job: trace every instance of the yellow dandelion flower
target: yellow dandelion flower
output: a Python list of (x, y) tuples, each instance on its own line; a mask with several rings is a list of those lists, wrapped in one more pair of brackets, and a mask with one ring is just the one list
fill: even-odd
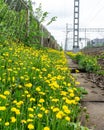
[(15, 115), (20, 115), (20, 110), (18, 109), (16, 109), (15, 113), (17, 114)]
[(39, 101), (39, 103), (41, 103), (45, 102), (45, 100), (41, 98)]
[(75, 82), (76, 85), (80, 85), (80, 82)]
[(16, 109), (17, 108), (13, 107), (11, 109), (12, 112), (16, 111)]
[(4, 95), (10, 95), (10, 92), (8, 91), (4, 91)]
[(30, 88), (32, 87), (32, 83), (28, 83), (24, 85), (25, 87)]
[(72, 89), (68, 89), (68, 92), (73, 93), (74, 91)]
[(81, 99), (79, 97), (75, 97), (75, 101), (79, 101)]
[(4, 126), (5, 124), (5, 126), (9, 126), (9, 122), (5, 122)]
[(66, 114), (70, 114), (70, 109), (69, 111), (68, 106), (64, 105), (62, 106), (64, 107), (62, 107), (64, 111)]
[(70, 97), (74, 97), (74, 93), (70, 93)]
[(21, 120), (21, 124), (22, 123), (26, 124), (26, 120)]
[(41, 90), (40, 86), (38, 87), (36, 87), (36, 91), (40, 92)]
[(58, 99), (52, 99), (52, 102), (58, 102), (60, 100)]
[(16, 118), (15, 117), (11, 117), (11, 122), (14, 123), (16, 122)]
[(69, 84), (66, 86), (70, 87), (71, 85), (71, 83), (67, 83)]
[(43, 115), (39, 113), (37, 116), (40, 118), (42, 118)]
[(71, 104), (71, 100), (67, 99), (64, 101), (68, 104)]
[(6, 99), (6, 96), (1, 94), (0, 93), (0, 98), (5, 99)]
[(27, 122), (33, 122), (33, 119), (27, 119)]
[(65, 91), (61, 91), (61, 95), (66, 96), (67, 94), (67, 92)]
[(12, 102), (15, 104), (18, 102), (15, 100)]
[(56, 114), (56, 118), (61, 119), (62, 119), (65, 114), (61, 111), (60, 111)]
[(12, 107), (11, 110), (13, 113), (14, 111), (16, 115), (20, 115), (20, 110), (14, 107)]
[(42, 105), (41, 104), (37, 104), (37, 106), (41, 107)]
[(30, 98), (30, 102), (35, 101), (37, 100), (34, 98)]
[(25, 102), (22, 101), (20, 101), (15, 104), (18, 106), (19, 106), (23, 104)]
[(45, 114), (48, 114), (49, 112), (49, 110), (45, 110)]
[(33, 130), (34, 129), (34, 125), (32, 124), (28, 124), (28, 128), (29, 130)]
[(30, 93), (26, 90), (23, 92), (26, 94)]
[(6, 109), (6, 107), (4, 106), (0, 106), (0, 111), (5, 111)]
[(68, 109), (64, 109), (64, 111), (66, 114), (70, 114), (72, 112)]
[(30, 98), (32, 96), (29, 94), (28, 93), (27, 98)]
[(45, 126), (43, 130), (50, 130), (50, 129), (47, 125), (46, 128)]
[(43, 92), (39, 92), (40, 95), (45, 95), (45, 93)]
[(18, 85), (18, 88), (22, 88), (22, 85)]
[(41, 107), (40, 110), (45, 111), (45, 108), (43, 107)]
[(34, 115), (33, 114), (29, 114), (30, 119), (31, 118), (34, 118)]
[(70, 121), (70, 117), (67, 116), (66, 115), (65, 120)]
[(32, 108), (28, 108), (28, 112), (29, 111), (33, 112), (35, 110)]
[(75, 100), (71, 100), (71, 104), (77, 104)]
[(53, 107), (53, 112), (58, 112), (59, 110), (58, 106), (57, 108), (56, 106), (54, 109)]

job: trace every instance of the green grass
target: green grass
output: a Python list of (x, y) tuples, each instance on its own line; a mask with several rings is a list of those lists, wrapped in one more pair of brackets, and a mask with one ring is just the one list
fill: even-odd
[(13, 42), (10, 44), (8, 41), (0, 44), (0, 130), (64, 130), (87, 130), (87, 128), (82, 127), (79, 120), (77, 120), (81, 110), (80, 101), (83, 96), (84, 89), (77, 87), (78, 82), (76, 82), (67, 66), (67, 62), (63, 51), (59, 51), (50, 49), (45, 49), (41, 48), (37, 50), (35, 47), (28, 47), (23, 44), (17, 44)]

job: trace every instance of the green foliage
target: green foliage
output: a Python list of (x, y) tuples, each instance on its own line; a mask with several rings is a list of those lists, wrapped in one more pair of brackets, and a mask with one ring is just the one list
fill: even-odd
[(11, 10), (7, 4), (5, 4), (2, 0), (2, 2), (0, 1), (1, 2), (0, 5), (1, 5), (0, 12), (1, 12), (0, 15), (1, 20), (0, 21), (0, 27), (1, 25), (0, 31), (1, 35), (0, 36), (0, 40), (4, 40), (5, 41), (7, 39), (11, 39), (15, 41), (15, 40), (22, 41), (24, 40), (26, 36), (26, 31), (27, 33), (26, 28), (26, 10), (21, 10), (20, 12), (14, 11), (16, 10)]
[(40, 2), (38, 9), (37, 7), (35, 10), (35, 15), (36, 19), (38, 19), (40, 23), (44, 22), (48, 14), (48, 12), (43, 12), (42, 10), (42, 6)]
[[(27, 3), (26, 1), (21, 3), (21, 1), (6, 1), (6, 3), (5, 4), (4, 0), (0, 0), (0, 41), (3, 42), (6, 40), (10, 40), (10, 39), (17, 42), (24, 42), (26, 44), (33, 44), (35, 43), (40, 44), (42, 35), (44, 37), (48, 37), (48, 31), (42, 32), (40, 24), (45, 21), (46, 18), (48, 14), (48, 12), (43, 12), (42, 9), (41, 4), (40, 7), (36, 9), (36, 19), (35, 16), (34, 17), (33, 12), (31, 2), (30, 0)], [(51, 22), (55, 20), (53, 17), (51, 20)], [(16, 5), (15, 9), (14, 6), (14, 5)], [(22, 5), (24, 6), (21, 6)], [(19, 8), (20, 7), (22, 8)]]
[[(44, 12), (42, 11), (42, 7), (41, 3), (40, 3), (38, 9), (37, 7), (35, 11), (35, 15), (36, 19), (38, 19), (40, 23), (44, 22), (48, 16), (49, 13), (48, 12)], [(46, 24), (48, 25), (52, 23), (54, 21), (56, 21), (57, 17), (55, 16), (51, 18), (51, 20)]]
[(79, 69), (82, 69), (89, 72), (95, 72), (99, 70), (100, 68), (99, 64), (98, 66), (97, 58), (95, 57), (90, 56), (86, 55), (85, 55), (82, 53), (79, 52), (75, 54), (71, 53), (67, 53), (68, 55), (72, 57), (72, 59), (76, 61), (78, 63), (79, 67)]

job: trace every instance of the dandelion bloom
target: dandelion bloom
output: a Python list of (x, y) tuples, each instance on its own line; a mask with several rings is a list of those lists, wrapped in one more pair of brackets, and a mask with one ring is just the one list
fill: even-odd
[(35, 101), (37, 100), (34, 98), (30, 98), (30, 102)]
[(33, 119), (27, 119), (27, 122), (33, 122)]
[(6, 107), (4, 106), (0, 106), (0, 111), (5, 111), (6, 109)]
[(36, 91), (39, 91), (37, 92), (41, 91), (41, 88), (40, 87), (36, 87)]
[(35, 110), (32, 108), (28, 108), (28, 112), (29, 111), (33, 112)]
[(53, 107), (53, 112), (56, 112), (60, 110), (58, 109), (60, 108), (56, 107), (54, 109)]
[(4, 91), (4, 95), (10, 95), (10, 92), (8, 91)]
[(5, 122), (5, 126), (9, 126), (9, 122)]
[(39, 101), (41, 103), (45, 102), (45, 100), (41, 98)]
[(41, 118), (42, 118), (42, 114), (38, 114), (38, 117)]
[(61, 111), (60, 111), (56, 114), (56, 118), (61, 119), (62, 119), (62, 118), (64, 115), (65, 114)]
[(49, 112), (49, 110), (45, 110), (45, 114), (48, 114)]
[(16, 115), (20, 115), (20, 110), (14, 107), (12, 107), (11, 110), (13, 113), (14, 111)]
[(74, 93), (70, 93), (70, 97), (74, 97)]
[(29, 130), (33, 130), (34, 129), (34, 125), (32, 124), (28, 124), (28, 128)]
[(1, 94), (0, 93), (0, 98), (5, 99), (6, 99), (6, 96)]
[(31, 118), (34, 118), (34, 115), (33, 114), (29, 114), (30, 119)]
[(15, 117), (11, 117), (11, 122), (14, 123), (16, 122), (16, 118)]
[(32, 87), (32, 84), (30, 83), (28, 83), (24, 85), (25, 87), (30, 88)]
[(70, 117), (67, 116), (66, 115), (65, 120), (70, 121)]
[(75, 97), (75, 101), (79, 101), (81, 99), (79, 97)]
[(46, 128), (45, 126), (43, 130), (50, 130), (50, 128), (46, 126)]
[(80, 85), (80, 82), (75, 82), (76, 85)]
[(26, 125), (26, 120), (21, 120), (21, 123), (25, 123)]

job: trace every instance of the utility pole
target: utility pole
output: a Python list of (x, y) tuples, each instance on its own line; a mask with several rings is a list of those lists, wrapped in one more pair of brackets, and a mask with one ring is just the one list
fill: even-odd
[(68, 22), (66, 25), (66, 32), (65, 45), (65, 52), (67, 49), (68, 45), (67, 41), (68, 43)]
[(74, 0), (74, 19), (73, 32), (73, 51), (75, 52), (79, 51), (79, 0)]

